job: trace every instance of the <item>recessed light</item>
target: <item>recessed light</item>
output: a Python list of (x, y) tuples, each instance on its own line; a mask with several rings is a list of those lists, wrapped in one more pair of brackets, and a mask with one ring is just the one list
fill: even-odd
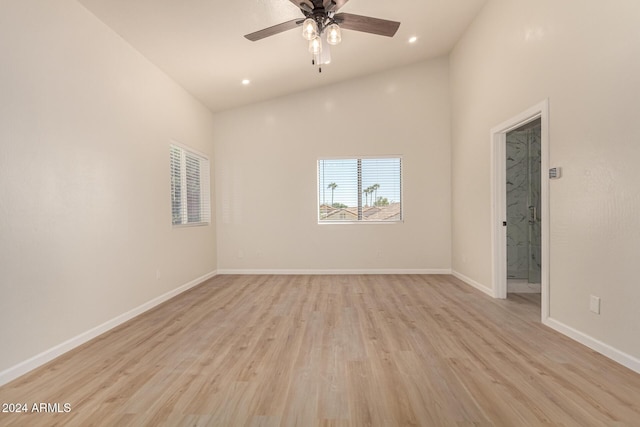
[(252, 82), (248, 79), (243, 79), (242, 82), (243, 85), (248, 85)]
[(410, 42), (408, 43), (414, 43), (418, 40), (417, 36), (414, 36), (410, 37), (408, 41)]

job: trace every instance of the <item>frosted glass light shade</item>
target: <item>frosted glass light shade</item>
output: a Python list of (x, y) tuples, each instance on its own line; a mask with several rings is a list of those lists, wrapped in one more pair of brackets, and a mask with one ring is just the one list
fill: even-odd
[(321, 37), (317, 36), (309, 42), (309, 52), (313, 54), (314, 56), (316, 55), (320, 55), (322, 51), (322, 42)]
[(327, 40), (327, 42), (331, 45), (336, 45), (340, 43), (341, 41), (341, 32), (340, 28), (337, 24), (333, 23), (326, 28)]
[(318, 26), (315, 20), (311, 18), (307, 18), (303, 23), (302, 30), (302, 35), (306, 40), (311, 41), (318, 36)]

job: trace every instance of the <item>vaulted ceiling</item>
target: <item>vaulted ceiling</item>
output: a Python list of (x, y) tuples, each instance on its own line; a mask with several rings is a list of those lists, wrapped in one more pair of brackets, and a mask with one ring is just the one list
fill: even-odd
[[(487, 0), (350, 0), (339, 11), (402, 22), (394, 38), (344, 30), (341, 44), (331, 48), (332, 63), (323, 67), (322, 73), (312, 66), (306, 43), (298, 28), (255, 42), (245, 39), (243, 35), (302, 16), (301, 11), (289, 0), (78, 0), (85, 7), (214, 112), (236, 107), (447, 54)], [(408, 43), (411, 36), (417, 37), (416, 43)], [(242, 79), (249, 79), (251, 83), (243, 86)]]

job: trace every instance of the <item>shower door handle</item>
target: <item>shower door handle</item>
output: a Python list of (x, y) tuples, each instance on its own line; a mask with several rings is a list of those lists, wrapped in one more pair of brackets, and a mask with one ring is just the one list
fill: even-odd
[(530, 205), (532, 206), (529, 206), (530, 214), (529, 224), (534, 224), (537, 220), (537, 210), (535, 206), (534, 205)]

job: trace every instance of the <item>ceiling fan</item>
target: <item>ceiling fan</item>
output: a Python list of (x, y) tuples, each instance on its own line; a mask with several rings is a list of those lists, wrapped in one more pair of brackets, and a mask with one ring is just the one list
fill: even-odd
[(302, 25), (303, 37), (309, 41), (309, 51), (313, 55), (312, 64), (318, 65), (321, 73), (321, 65), (330, 63), (329, 48), (323, 49), (322, 35), (326, 33), (326, 42), (330, 45), (338, 45), (341, 40), (341, 29), (358, 31), (390, 37), (394, 36), (400, 26), (400, 22), (386, 20), (347, 13), (335, 13), (346, 4), (349, 0), (289, 0), (299, 8), (304, 16), (304, 19), (295, 19), (279, 24), (245, 35), (248, 40), (255, 41), (286, 31), (290, 30)]

